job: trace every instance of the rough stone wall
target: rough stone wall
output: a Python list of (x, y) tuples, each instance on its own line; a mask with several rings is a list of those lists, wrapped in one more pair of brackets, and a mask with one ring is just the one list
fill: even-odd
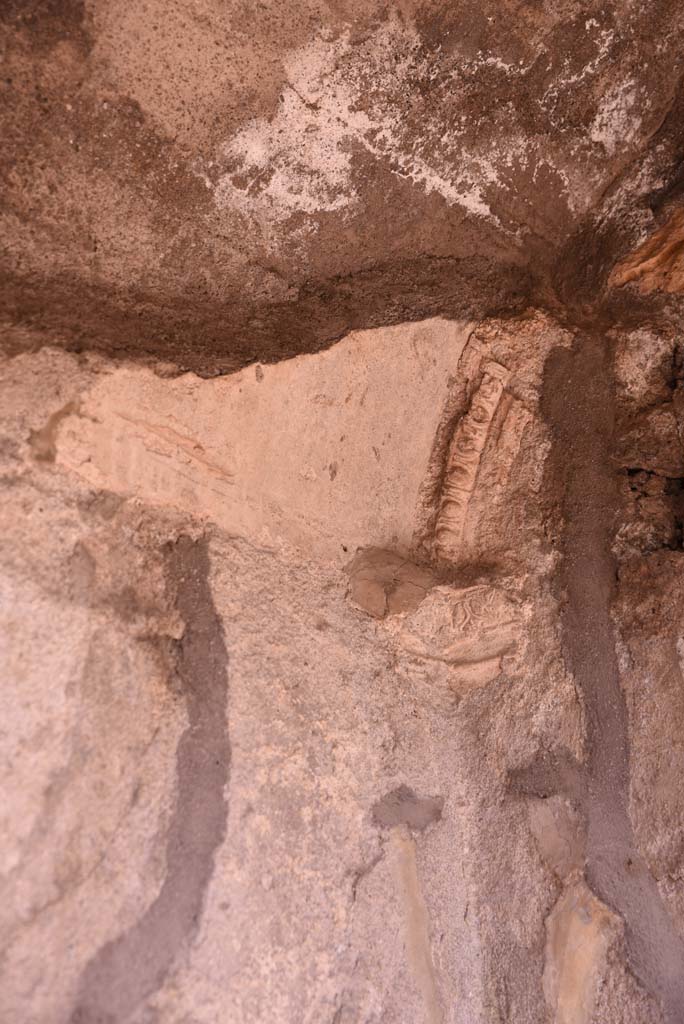
[[(145, 368), (47, 349), (5, 361), (2, 382), (2, 603), (6, 697), (2, 744), (4, 807), (2, 1015), (7, 1021), (202, 1024), (273, 1021), (633, 1024), (677, 1021), (681, 894), (679, 562), (682, 531), (674, 465), (653, 464), (651, 434), (633, 425), (650, 416), (656, 440), (679, 409), (675, 342), (657, 333), (587, 343), (540, 316), (460, 326), (443, 320), (351, 336), (329, 352), (218, 380), (157, 377)], [(597, 527), (615, 538), (618, 575), (614, 621), (605, 591), (591, 583), (599, 554), (574, 534), (572, 507), (588, 466), (616, 497)], [(603, 388), (585, 344), (602, 354), (609, 394), (615, 350), (615, 426), (601, 432), (617, 461), (610, 472), (565, 438), (569, 385), (590, 447), (608, 407), (585, 382)], [(617, 686), (615, 707), (603, 710), (592, 686), (593, 644), (583, 662), (567, 619), (589, 614), (596, 643), (611, 639)], [(623, 836), (619, 819), (596, 838), (597, 778), (610, 779), (632, 830)], [(458, 532), (450, 546), (438, 540), (444, 495), (458, 493)], [(629, 854), (640, 877), (615, 879), (600, 842)], [(646, 936), (631, 901), (641, 890), (655, 934)], [(290, 396), (300, 400), (283, 430), (277, 412)], [(595, 774), (602, 749), (625, 763)], [(493, 365), (507, 369), (500, 387), (489, 387)], [(625, 715), (617, 734), (609, 714)]]
[[(45, 341), (161, 359), (207, 373), (320, 349), (352, 329), (440, 315), (461, 318), (541, 306), (583, 305), (595, 298), (614, 264), (667, 218), (680, 186), (682, 134), (681, 80), (684, 18), (679, 0), (529, 3), (518, 0), (400, 0), (145, 0), (5, 0), (0, 8), (2, 236), (0, 299), (9, 347), (34, 347)], [(613, 305), (621, 317), (635, 307), (621, 295)]]
[(0, 6), (0, 230), (0, 660), (3, 698), (0, 736), (0, 1021), (26, 1024), (684, 1024), (684, 635), (681, 561), (684, 548), (684, 360), (680, 338), (684, 276), (682, 10), (676, 0), (598, 2), (281, 0), (8, 0)]

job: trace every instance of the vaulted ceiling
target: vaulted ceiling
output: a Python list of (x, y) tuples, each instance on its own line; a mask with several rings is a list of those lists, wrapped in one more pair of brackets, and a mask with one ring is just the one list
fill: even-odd
[(683, 138), (684, 10), (677, 0), (543, 3), (518, 0), (405, 0), (393, 4), (367, 0), (32, 0), (6, 0), (0, 9), (3, 56), (0, 153), (2, 238), (0, 300), (9, 349), (41, 344), (46, 333), (71, 347), (99, 347), (212, 373), (319, 348), (353, 328), (436, 314), (459, 316), (520, 312), (530, 305), (551, 307), (565, 317), (663, 315), (675, 300), (672, 288), (646, 290), (610, 271), (652, 234), (665, 231), (679, 194)]

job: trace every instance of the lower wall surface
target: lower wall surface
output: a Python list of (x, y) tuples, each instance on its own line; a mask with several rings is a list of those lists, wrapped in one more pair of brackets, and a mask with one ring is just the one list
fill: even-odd
[[(472, 343), (456, 336), (451, 387), (443, 395), (432, 454), (421, 437), (422, 481), (349, 567), (332, 551), (336, 505), (327, 490), (312, 521), (311, 556), (298, 507), (292, 534), (282, 504), (272, 518), (281, 533), (265, 536), (262, 517), (239, 537), (175, 500), (141, 504), (129, 471), (104, 476), (92, 418), (107, 417), (107, 387), (120, 388), (121, 370), (47, 350), (4, 365), (1, 454), (4, 490), (0, 524), (3, 707), (0, 754), (3, 785), (0, 922), (0, 1017), (9, 1022), (99, 1024), (320, 1024), (479, 1024), (657, 1024), (661, 997), (635, 962), (621, 908), (593, 889), (587, 859), (585, 699), (564, 656), (558, 587), (558, 524), (544, 486), (550, 436), (538, 403), (547, 352), (570, 342), (553, 324), (536, 319), (506, 336), (499, 325), (484, 326)], [(679, 762), (681, 622), (676, 612), (679, 553), (653, 543), (645, 553), (643, 495), (633, 498), (625, 466), (616, 639), (631, 739), (630, 807), (635, 837), (674, 928), (682, 928)], [(476, 483), (459, 526), (462, 562), (444, 566), (430, 554), (430, 498), (440, 491), (439, 463), (477, 403), (482, 360), (507, 368), (506, 389), (477, 457)], [(395, 452), (396, 466), (367, 476), (357, 503), (378, 507), (403, 465)], [(345, 535), (361, 537), (366, 520), (343, 492), (338, 503)], [(166, 456), (180, 462), (189, 442), (163, 434)], [(394, 358), (390, 342), (368, 383), (382, 397), (381, 360)], [(78, 465), (73, 460), (78, 416), (85, 418)], [(398, 556), (391, 549), (395, 519), (403, 532)], [(657, 378), (659, 343), (651, 342), (652, 370)], [(231, 406), (222, 395), (221, 408), (229, 435)], [(623, 401), (653, 403), (648, 389)], [(362, 344), (353, 357), (367, 374)]]

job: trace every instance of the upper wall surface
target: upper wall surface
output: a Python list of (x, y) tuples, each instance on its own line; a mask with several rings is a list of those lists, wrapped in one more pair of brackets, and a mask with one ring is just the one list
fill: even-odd
[[(51, 330), (66, 341), (160, 356), (201, 372), (231, 369), (255, 359), (269, 361), (320, 347), (355, 327), (434, 314), (461, 316), (521, 307), (578, 275), (593, 276), (646, 233), (677, 161), (683, 16), (680, 4), (635, 2), (527, 4), (516, 0), (375, 2), (292, 0), (192, 0), (10, 2), (0, 12), (3, 60), (0, 105), (3, 257), (1, 298), (13, 347), (36, 343), (35, 331)], [(601, 223), (601, 244), (583, 244), (587, 225)], [(581, 298), (581, 281), (567, 293)]]

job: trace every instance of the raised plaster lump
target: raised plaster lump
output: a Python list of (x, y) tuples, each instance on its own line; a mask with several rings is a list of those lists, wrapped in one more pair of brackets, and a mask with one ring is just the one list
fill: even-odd
[(348, 567), (350, 578), (350, 597), (353, 603), (376, 618), (383, 618), (388, 615), (411, 611), (418, 607), (434, 584), (435, 576), (429, 569), (421, 568), (409, 560), (393, 552), (371, 549), (359, 551)]
[(408, 615), (402, 624), (399, 642), (405, 652), (420, 659), (443, 662), (472, 683), (488, 681), (497, 677), (501, 670), (503, 656), (514, 652), (520, 640), (522, 627), (520, 614), (514, 602), (499, 590), (490, 587), (480, 586), (458, 589), (447, 586), (433, 588), (417, 609)]
[(509, 376), (507, 369), (491, 361), (482, 367), (482, 378), (468, 411), (458, 423), (449, 450), (435, 533), (435, 547), (440, 558), (457, 559), (460, 552), (468, 509), (469, 501), (476, 484), (480, 462), (492, 421)]

